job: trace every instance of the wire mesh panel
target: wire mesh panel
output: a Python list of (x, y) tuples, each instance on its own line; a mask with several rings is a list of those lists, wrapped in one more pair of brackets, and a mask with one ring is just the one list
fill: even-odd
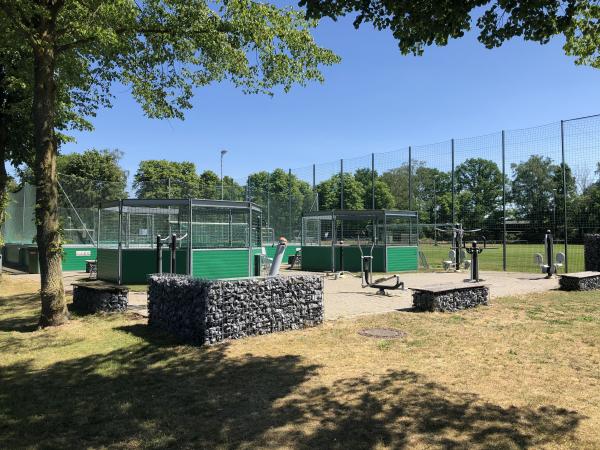
[(333, 237), (333, 223), (331, 215), (324, 215), (320, 216), (313, 216), (303, 217), (302, 236), (302, 245), (309, 246), (331, 246)]
[[(410, 198), (411, 207), (418, 212), (420, 221), (419, 230), (419, 247), (422, 254), (422, 260), (434, 265), (446, 257), (448, 250), (446, 246), (445, 236), (439, 234), (439, 225), (452, 221), (453, 208), (452, 141), (445, 141), (439, 143), (410, 147), (410, 172), (408, 168), (403, 172), (405, 177), (410, 176)], [(406, 197), (408, 202), (408, 193)]]
[(370, 208), (383, 208), (387, 209), (392, 208), (405, 210), (409, 208), (409, 152), (408, 147), (390, 152), (374, 154), (375, 196), (375, 202), (372, 201)]
[[(356, 210), (373, 209), (373, 181), (372, 160), (371, 155), (357, 157), (343, 160), (343, 167), (344, 171), (343, 182), (343, 201), (342, 209), (351, 210)], [(391, 192), (388, 196), (376, 195), (376, 204), (375, 208), (380, 209), (394, 207)], [(376, 194), (381, 194), (380, 184), (376, 184)]]
[(36, 201), (35, 186), (25, 183), (19, 191), (9, 194), (6, 212), (6, 220), (2, 229), (2, 233), (5, 243), (10, 244), (31, 244), (35, 241), (36, 231), (34, 214)]
[[(573, 120), (565, 121), (563, 125), (564, 147), (566, 163), (563, 183), (566, 185), (567, 198), (566, 205), (566, 222), (568, 233), (568, 264), (570, 272), (584, 270), (584, 262), (583, 239), (586, 233), (600, 233), (600, 117), (596, 116)], [(560, 211), (557, 220), (561, 217)]]
[(119, 206), (111, 206), (109, 207), (101, 207), (99, 211), (98, 248), (118, 248), (120, 240), (120, 217)]
[(505, 143), (506, 165), (508, 174), (509, 198), (506, 221), (507, 233), (507, 271), (520, 271), (537, 272), (541, 270), (533, 260), (536, 253), (544, 254), (543, 240), (546, 231), (551, 229), (558, 244), (564, 244), (565, 229), (562, 225), (564, 217), (561, 206), (565, 203), (562, 190), (561, 140), (560, 125), (556, 123), (529, 129), (513, 130), (505, 132)]
[(318, 196), (318, 210), (322, 210), (341, 209), (341, 188), (340, 165), (340, 161), (334, 161), (314, 165), (316, 189)]

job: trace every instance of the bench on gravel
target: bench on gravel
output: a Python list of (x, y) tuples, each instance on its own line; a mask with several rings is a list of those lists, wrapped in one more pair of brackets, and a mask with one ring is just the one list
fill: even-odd
[(559, 282), (559, 286), (560, 290), (569, 291), (583, 291), (596, 290), (600, 289), (600, 272), (584, 271), (584, 272), (569, 273), (560, 275)]
[(77, 282), (72, 284), (73, 288), (73, 308), (78, 311), (86, 313), (109, 312), (125, 312), (127, 309), (129, 288), (122, 286), (96, 281), (90, 282)]
[(413, 292), (413, 306), (416, 311), (434, 311), (451, 312), (488, 304), (489, 298), (489, 287), (483, 284), (465, 283), (457, 284), (441, 284), (414, 288), (410, 288)]

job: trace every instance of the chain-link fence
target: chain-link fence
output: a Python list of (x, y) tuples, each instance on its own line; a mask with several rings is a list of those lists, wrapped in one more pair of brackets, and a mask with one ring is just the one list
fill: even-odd
[(482, 269), (532, 272), (539, 271), (533, 255), (544, 252), (543, 238), (548, 229), (555, 236), (556, 250), (566, 254), (565, 271), (583, 271), (583, 235), (600, 230), (600, 115), (562, 121), (533, 128), (503, 131), (482, 136), (451, 140), (435, 144), (407, 147), (392, 152), (378, 153), (297, 169), (293, 173), (312, 172), (314, 189), (319, 195), (319, 209), (403, 209), (417, 211), (420, 219), (419, 236), (421, 258), (430, 267), (441, 267), (443, 260), (447, 259), (454, 224), (460, 224), (465, 232), (465, 240), (486, 241), (486, 248), (480, 260)]
[[(293, 169), (278, 169), (253, 173), (243, 180), (228, 178), (208, 181), (200, 177), (192, 182), (170, 178), (145, 180), (138, 177), (129, 190), (118, 183), (80, 179), (63, 175), (59, 176), (61, 199), (61, 222), (67, 239), (74, 243), (94, 242), (98, 204), (102, 201), (127, 197), (157, 199), (193, 198), (219, 200), (252, 201), (262, 208), (262, 243), (269, 245), (282, 235), (295, 244), (301, 242), (302, 216), (310, 212), (335, 209), (361, 210), (372, 209), (395, 209), (416, 211), (419, 215), (419, 242), (421, 258), (430, 267), (440, 267), (447, 258), (454, 224), (460, 223), (465, 231), (465, 240), (486, 240), (487, 247), (480, 259), (482, 270), (539, 271), (533, 255), (543, 252), (543, 238), (547, 230), (553, 232), (557, 250), (567, 254), (565, 268), (571, 272), (583, 270), (583, 235), (600, 231), (600, 115), (563, 121), (526, 129), (508, 130), (477, 137), (454, 139), (434, 144), (406, 147), (391, 152), (377, 153)], [(8, 220), (4, 227), (7, 242), (31, 243), (35, 234), (33, 218), (36, 190), (29, 188), (12, 195), (8, 208)]]

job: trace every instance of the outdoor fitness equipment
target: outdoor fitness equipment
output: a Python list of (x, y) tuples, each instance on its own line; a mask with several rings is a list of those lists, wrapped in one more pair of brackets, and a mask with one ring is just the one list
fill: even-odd
[(544, 257), (540, 253), (536, 253), (534, 256), (535, 263), (542, 269), (542, 273), (546, 274), (546, 278), (550, 278), (557, 273), (559, 268), (562, 267), (565, 260), (565, 254), (561, 252), (556, 253), (556, 261), (554, 261), (554, 243), (552, 233), (548, 229), (544, 237), (544, 244), (547, 264), (544, 264)]
[(479, 277), (479, 254), (481, 254), (485, 248), (485, 239), (484, 242), (484, 247), (479, 247), (477, 241), (473, 241), (470, 248), (465, 246), (465, 251), (471, 255), (471, 267), (470, 265), (471, 273), (471, 277), (469, 281), (477, 282), (481, 281)]
[(287, 241), (284, 237), (280, 237), (276, 250), (269, 272), (269, 277), (272, 277), (278, 275), (287, 245)]
[(436, 228), (436, 230), (445, 233), (452, 232), (451, 249), (449, 253), (449, 259), (443, 262), (444, 269), (447, 270), (453, 269), (455, 271), (459, 271), (463, 266), (466, 270), (470, 267), (471, 261), (466, 259), (466, 255), (464, 251), (464, 246), (463, 241), (465, 233), (473, 233), (481, 231), (481, 229), (464, 230), (461, 223), (453, 224), (451, 229)]
[[(373, 241), (369, 251), (369, 255), (365, 255), (363, 252), (360, 240), (360, 233), (357, 238), (358, 247), (360, 251), (361, 259), (361, 284), (363, 288), (369, 287), (377, 289), (377, 295), (387, 295), (386, 290), (395, 290), (400, 289), (404, 290), (404, 282), (400, 281), (399, 275), (395, 275), (378, 279), (373, 281), (372, 278), (373, 256), (373, 250), (376, 243)], [(381, 284), (392, 279), (395, 279), (395, 283), (391, 285)]]
[(187, 238), (187, 233), (180, 237), (174, 233), (169, 237), (162, 238), (160, 234), (156, 236), (156, 267), (157, 273), (162, 274), (162, 251), (163, 243), (170, 241), (169, 246), (171, 253), (170, 264), (169, 269), (169, 273), (174, 274), (176, 273), (176, 258), (177, 242)]

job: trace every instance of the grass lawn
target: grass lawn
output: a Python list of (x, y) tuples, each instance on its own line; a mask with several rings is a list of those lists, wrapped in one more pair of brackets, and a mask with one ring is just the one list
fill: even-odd
[[(402, 312), (327, 323), (317, 328), (246, 339), (208, 348), (185, 347), (146, 327), (145, 321), (134, 315), (121, 315), (76, 317), (60, 329), (37, 331), (38, 287), (7, 276), (0, 283), (0, 448), (340, 448), (559, 448), (600, 448), (600, 301), (598, 293), (548, 293), (543, 295), (495, 300), (492, 305), (456, 314)], [(378, 340), (359, 336), (356, 331), (365, 327), (396, 327), (408, 334), (401, 340)]]
[[(534, 262), (534, 253), (541, 253), (546, 260), (544, 246), (542, 243), (538, 244), (507, 244), (507, 270), (515, 272), (526, 272), (539, 273), (540, 269)], [(490, 248), (486, 248), (480, 256), (480, 270), (502, 270), (503, 257), (502, 244), (490, 244)], [(429, 264), (433, 268), (442, 268), (441, 262), (448, 259), (448, 254), (450, 250), (450, 244), (444, 243), (437, 246), (430, 244), (421, 244), (420, 249), (425, 255)], [(583, 245), (579, 244), (570, 244), (568, 254), (570, 272), (578, 272), (584, 270), (584, 252)], [(564, 252), (564, 244), (555, 244), (554, 253)], [(469, 254), (467, 259), (471, 259)]]

